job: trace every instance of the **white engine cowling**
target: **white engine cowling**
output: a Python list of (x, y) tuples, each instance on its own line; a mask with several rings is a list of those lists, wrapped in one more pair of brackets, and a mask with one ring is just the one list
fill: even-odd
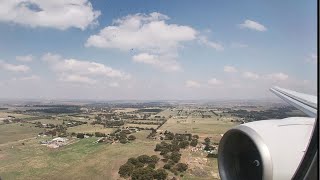
[(269, 120), (257, 121), (243, 124), (235, 127), (226, 132), (219, 143), (218, 160), (219, 170), (220, 176), (222, 180), (232, 180), (236, 179), (243, 180), (273, 180), (284, 180), (292, 178), (301, 161), (308, 146), (315, 121), (315, 118), (298, 117), (292, 117), (279, 120)]

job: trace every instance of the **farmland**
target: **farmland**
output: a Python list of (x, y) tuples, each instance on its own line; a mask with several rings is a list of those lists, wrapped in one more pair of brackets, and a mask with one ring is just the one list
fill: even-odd
[[(171, 143), (169, 135), (179, 136), (179, 134), (193, 135), (198, 136), (197, 145), (184, 147), (180, 150), (181, 156), (180, 162), (188, 164), (188, 168), (185, 172), (177, 173), (170, 170), (165, 170), (170, 178), (174, 177), (182, 179), (219, 179), (217, 164), (217, 158), (207, 158), (208, 152), (203, 150), (206, 145), (217, 149), (222, 134), (235, 125), (242, 123), (246, 116), (246, 111), (235, 110), (221, 107), (210, 107), (183, 105), (157, 107), (153, 104), (149, 107), (145, 105), (131, 105), (127, 108), (122, 105), (109, 107), (100, 104), (96, 107), (92, 105), (80, 107), (73, 105), (69, 113), (64, 109), (62, 113), (56, 112), (61, 109), (57, 104), (53, 110), (38, 110), (26, 111), (26, 107), (22, 109), (16, 108), (14, 112), (8, 108), (0, 111), (1, 120), (0, 125), (0, 178), (5, 179), (125, 179), (118, 174), (119, 169), (129, 158), (139, 156), (144, 154), (149, 156), (156, 155), (161, 159), (155, 168), (162, 168), (165, 164), (165, 158), (155, 151), (156, 145), (162, 142)], [(65, 142), (60, 146), (51, 146), (47, 145), (54, 139), (59, 137)], [(287, 109), (287, 114), (296, 116), (300, 113), (292, 109)], [(205, 138), (209, 138), (212, 142), (205, 144)], [(276, 115), (277, 111), (273, 109), (271, 115)], [(260, 115), (266, 116), (262, 109)], [(260, 111), (257, 107), (254, 111)], [(135, 137), (129, 140), (129, 136)]]

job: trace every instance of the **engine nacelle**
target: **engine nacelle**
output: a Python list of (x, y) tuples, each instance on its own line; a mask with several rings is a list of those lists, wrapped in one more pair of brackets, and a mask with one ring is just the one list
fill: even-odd
[(226, 132), (219, 143), (218, 158), (219, 172), (222, 180), (266, 180), (291, 179), (299, 165), (308, 147), (313, 128), (315, 122), (315, 118), (297, 117), (292, 117), (279, 120), (269, 120), (257, 121), (243, 124), (235, 127)]

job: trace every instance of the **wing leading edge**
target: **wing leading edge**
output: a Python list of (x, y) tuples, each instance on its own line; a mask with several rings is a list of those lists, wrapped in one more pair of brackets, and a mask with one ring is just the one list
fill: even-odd
[(275, 94), (288, 103), (292, 105), (306, 114), (311, 117), (316, 117), (317, 115), (317, 97), (315, 96), (310, 95), (301, 93), (286, 89), (277, 87), (272, 87), (274, 88), (269, 89)]

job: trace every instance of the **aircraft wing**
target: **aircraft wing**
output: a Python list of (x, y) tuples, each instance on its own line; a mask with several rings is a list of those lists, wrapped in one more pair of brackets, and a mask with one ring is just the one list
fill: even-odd
[(278, 87), (274, 87), (270, 89), (274, 94), (275, 94), (288, 103), (292, 105), (306, 114), (311, 117), (317, 117), (317, 96), (310, 95), (297, 92)]

